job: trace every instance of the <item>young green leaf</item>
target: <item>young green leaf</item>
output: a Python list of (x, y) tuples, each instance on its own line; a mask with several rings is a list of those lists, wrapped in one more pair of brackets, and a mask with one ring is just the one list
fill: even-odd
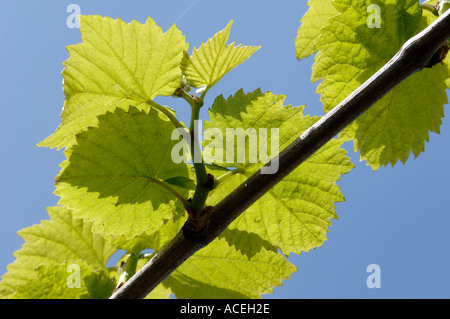
[[(92, 16), (80, 16), (80, 27), (83, 43), (68, 46), (70, 57), (64, 64), (63, 76), (64, 82), (65, 104), (61, 115), (62, 119), (60, 126), (52, 135), (39, 144), (39, 146), (62, 148), (69, 147), (75, 143), (75, 135), (80, 131), (86, 128), (97, 124), (97, 116), (118, 108), (125, 110), (131, 105), (148, 111), (152, 105), (150, 101), (159, 95), (166, 96), (171, 96), (181, 83), (182, 78), (180, 63), (183, 53), (188, 47), (180, 31), (173, 25), (165, 34), (150, 17), (143, 25), (134, 20), (130, 23), (126, 23), (120, 19), (114, 20), (108, 17)], [(169, 108), (163, 111), (170, 112)]]
[[(56, 265), (71, 261), (76, 262), (83, 260), (88, 264), (96, 268), (105, 268), (107, 260), (116, 251), (115, 247), (106, 242), (100, 235), (91, 232), (92, 223), (84, 222), (80, 219), (74, 218), (71, 211), (63, 207), (49, 207), (48, 212), (50, 217), (50, 221), (43, 221), (39, 224), (19, 231), (19, 235), (26, 241), (22, 248), (14, 253), (16, 260), (7, 267), (8, 272), (3, 276), (0, 285), (0, 298), (4, 298), (15, 292), (18, 285), (24, 285), (30, 280), (38, 280), (38, 274), (34, 271), (39, 265), (56, 264)], [(67, 278), (67, 271), (64, 278)], [(43, 269), (44, 272), (48, 271)]]
[(227, 73), (232, 69), (250, 57), (254, 53), (261, 47), (235, 45), (235, 42), (227, 45), (233, 20), (226, 27), (226, 28), (216, 34), (205, 43), (201, 45), (199, 49), (194, 48), (191, 57), (185, 51), (181, 64), (182, 71), (190, 85), (199, 88), (205, 85), (207, 89), (214, 85)]
[(154, 289), (153, 289), (151, 293), (144, 298), (147, 299), (170, 299), (172, 294), (173, 294), (172, 290), (170, 288), (166, 287), (162, 284), (160, 284)]
[(300, 21), (302, 23), (297, 32), (297, 37), (295, 41), (296, 49), (296, 57), (300, 60), (309, 56), (317, 52), (316, 43), (317, 39), (320, 34), (320, 28), (328, 23), (328, 19), (338, 14), (339, 13), (333, 5), (331, 0), (311, 0), (307, 3), (310, 8)]
[[(340, 0), (332, 2), (340, 14), (329, 19), (327, 24), (320, 29), (320, 35), (315, 43), (318, 53), (315, 59), (312, 77), (313, 81), (322, 80), (317, 89), (327, 113), (390, 60), (407, 40), (426, 26), (421, 20), (421, 12), (418, 2), (413, 0), (396, 1), (388, 0), (376, 2), (380, 9), (373, 11), (367, 10), (373, 1), (361, 1)], [(360, 151), (361, 160), (365, 160), (375, 170), (382, 166), (393, 165), (399, 161), (406, 162), (412, 152), (416, 157), (425, 149), (425, 141), (429, 141), (429, 131), (438, 133), (443, 115), (443, 105), (447, 103), (446, 89), (449, 76), (447, 65), (437, 65), (431, 69), (427, 69), (415, 74), (404, 81), (379, 101), (339, 135), (345, 141), (353, 140), (355, 149)], [(371, 23), (373, 19), (379, 19), (380, 28)]]
[[(331, 225), (330, 218), (337, 218), (334, 203), (345, 200), (336, 183), (342, 175), (348, 173), (354, 166), (341, 148), (342, 142), (334, 139), (328, 143), (248, 209), (230, 225), (228, 229), (248, 232), (265, 241), (265, 247), (272, 246), (280, 248), (283, 253), (287, 255), (291, 252), (299, 253), (320, 246), (326, 238), (327, 227)], [(261, 144), (267, 144), (268, 154), (271, 153), (272, 140), (277, 137), (280, 151), (286, 147), (296, 138), (320, 118), (303, 115), (303, 107), (283, 106), (284, 96), (268, 93), (262, 94), (259, 89), (247, 95), (241, 90), (226, 100), (221, 96), (217, 98), (209, 111), (211, 121), (205, 123), (205, 132), (212, 128), (218, 136), (226, 136), (223, 140), (229, 139), (230, 129), (239, 129), (244, 132), (251, 128), (257, 134), (252, 146), (249, 139), (239, 147), (237, 137), (233, 144), (222, 143), (222, 151), (218, 146), (215, 152), (238, 155), (244, 153), (247, 159), (252, 151), (261, 151)], [(219, 184), (211, 193), (206, 204), (214, 205), (248, 178), (264, 164), (259, 154), (257, 163), (224, 161), (214, 163), (220, 166), (239, 169), (240, 171)], [(255, 253), (248, 243), (241, 247), (249, 247), (248, 255)], [(216, 141), (205, 141), (205, 151), (209, 144)], [(227, 150), (234, 144), (234, 153)], [(259, 148), (253, 145), (257, 139)], [(266, 131), (267, 135), (261, 134), (261, 131)], [(276, 131), (271, 129), (279, 129), (275, 136)], [(279, 152), (274, 152), (273, 156)]]
[(169, 184), (165, 180), (187, 180), (189, 176), (189, 166), (183, 163), (177, 164), (171, 158), (172, 147), (178, 142), (171, 140), (173, 125), (156, 110), (142, 111), (130, 106), (128, 113), (118, 108), (114, 113), (109, 112), (98, 117), (98, 127), (92, 127), (76, 136), (77, 144), (65, 152), (67, 160), (61, 164), (62, 169), (56, 180), (56, 194), (61, 197), (59, 203), (73, 210), (75, 215), (93, 221), (93, 231), (107, 235), (133, 237), (144, 232), (150, 235), (159, 230), (167, 220), (180, 218), (185, 212), (183, 205), (187, 203), (189, 189), (173, 183)]
[(19, 285), (16, 292), (11, 297), (15, 299), (107, 299), (112, 293), (116, 284), (116, 278), (115, 273), (103, 268), (96, 268), (82, 260), (75, 263), (70, 263), (66, 262), (59, 264), (48, 264), (37, 266), (36, 271), (37, 279), (30, 279), (24, 284)]

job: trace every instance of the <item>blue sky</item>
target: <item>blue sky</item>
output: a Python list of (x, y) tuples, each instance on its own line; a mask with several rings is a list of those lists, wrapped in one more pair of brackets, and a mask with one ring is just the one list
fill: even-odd
[[(132, 18), (143, 23), (149, 15), (166, 31), (175, 21), (193, 48), (234, 20), (230, 40), (239, 43), (264, 46), (252, 58), (228, 74), (208, 94), (205, 104), (209, 106), (217, 95), (222, 94), (227, 97), (242, 88), (247, 92), (260, 88), (264, 91), (287, 95), (286, 104), (306, 105), (306, 113), (317, 115), (323, 114), (319, 97), (315, 92), (317, 84), (310, 83), (312, 57), (300, 62), (296, 60), (294, 42), (300, 19), (307, 10), (306, 1), (209, 1), (203, 0), (129, 1), (3, 1), (0, 13), (0, 30), (2, 42), (0, 53), (0, 90), (1, 98), (0, 135), (1, 146), (0, 166), (3, 170), (0, 185), (0, 200), (2, 204), (0, 216), (0, 274), (6, 273), (6, 266), (14, 261), (12, 253), (21, 247), (23, 241), (16, 232), (48, 218), (46, 207), (56, 205), (58, 199), (54, 194), (54, 178), (59, 170), (59, 164), (64, 158), (62, 152), (36, 147), (37, 143), (52, 133), (60, 121), (59, 116), (64, 100), (61, 84), (62, 62), (69, 57), (65, 46), (81, 42), (79, 30), (66, 27), (68, 5), (72, 3), (79, 5), (82, 14), (98, 14), (115, 18), (119, 17), (128, 23)], [(444, 117), (440, 135), (431, 134), (425, 152), (415, 160), (412, 155), (408, 163), (380, 169), (375, 173), (361, 161), (350, 142), (345, 145), (356, 167), (338, 183), (347, 201), (336, 205), (339, 220), (334, 220), (324, 245), (300, 256), (292, 254), (288, 259), (298, 267), (298, 271), (268, 298), (450, 298), (450, 255), (448, 247), (450, 240), (449, 188), (450, 126), (448, 119)], [(377, 263), (381, 270), (381, 287), (369, 289), (366, 283), (368, 275), (367, 266)], [(189, 114), (178, 108), (178, 100), (170, 99), (181, 119), (187, 121)], [(206, 107), (200, 116), (206, 117)]]

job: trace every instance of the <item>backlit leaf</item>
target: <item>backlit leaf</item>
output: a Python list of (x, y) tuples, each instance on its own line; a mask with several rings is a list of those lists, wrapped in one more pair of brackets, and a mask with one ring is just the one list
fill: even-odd
[(62, 169), (56, 180), (57, 189), (55, 193), (61, 197), (60, 204), (72, 209), (77, 216), (94, 221), (93, 231), (108, 235), (133, 237), (144, 232), (150, 235), (161, 228), (166, 221), (184, 216), (184, 207), (175, 193), (187, 200), (189, 190), (174, 183), (167, 184), (166, 180), (188, 180), (188, 164), (176, 164), (171, 157), (172, 147), (178, 142), (170, 140), (173, 125), (156, 111), (151, 109), (149, 113), (130, 107), (128, 112), (118, 109), (113, 113), (109, 112), (99, 117), (98, 127), (93, 127), (77, 135), (77, 144), (71, 149), (65, 151), (67, 160), (61, 164)]
[(185, 52), (182, 61), (182, 71), (191, 86), (199, 88), (203, 86), (210, 87), (214, 85), (227, 73), (232, 69), (243, 62), (261, 47), (235, 45), (235, 42), (227, 45), (230, 33), (231, 26), (234, 21), (231, 21), (226, 28), (216, 34), (205, 43), (201, 45), (198, 49), (194, 48), (191, 57)]
[[(336, 218), (335, 203), (345, 200), (336, 183), (342, 175), (348, 173), (354, 166), (341, 148), (342, 142), (333, 139), (302, 164), (248, 209), (228, 227), (232, 230), (245, 231), (264, 243), (254, 247), (278, 247), (286, 256), (291, 252), (299, 253), (322, 245), (331, 224), (330, 219)], [(241, 90), (229, 98), (218, 97), (209, 111), (211, 121), (205, 122), (205, 132), (209, 129), (218, 129), (224, 137), (230, 128), (255, 129), (260, 143), (267, 143), (270, 155), (270, 146), (275, 133), (267, 133), (267, 139), (260, 135), (261, 129), (271, 132), (273, 128), (278, 130), (279, 150), (283, 149), (320, 118), (303, 115), (304, 107), (283, 106), (284, 96), (267, 93), (263, 94), (259, 89), (247, 95)], [(207, 203), (212, 206), (241, 184), (265, 163), (259, 159), (256, 163), (227, 161), (224, 155), (224, 162), (215, 162), (216, 165), (232, 168), (237, 168), (242, 171), (222, 183), (211, 193)], [(255, 145), (251, 146), (248, 138), (245, 143), (246, 147), (241, 149), (235, 140), (234, 154), (235, 158), (245, 150), (247, 159), (250, 152), (260, 150)], [(240, 244), (248, 249), (251, 256), (254, 252), (248, 236), (243, 236), (246, 244)], [(227, 150), (231, 144), (223, 143), (223, 154), (228, 154)], [(205, 141), (205, 149), (214, 141)], [(232, 242), (237, 245), (240, 241), (235, 238)], [(214, 177), (219, 177), (219, 173)]]
[(180, 32), (174, 24), (167, 32), (163, 33), (161, 28), (149, 17), (143, 25), (134, 20), (128, 24), (120, 19), (114, 20), (108, 17), (92, 16), (80, 16), (80, 27), (83, 43), (72, 45), (68, 47), (70, 58), (64, 62), (63, 78), (64, 82), (65, 104), (61, 115), (62, 119), (60, 126), (52, 135), (40, 143), (39, 146), (62, 148), (69, 147), (75, 143), (75, 135), (82, 130), (97, 124), (97, 116), (119, 108), (127, 111), (130, 105), (147, 111), (152, 107), (146, 102), (153, 99), (158, 95), (167, 96), (172, 95), (181, 83), (182, 76), (180, 68), (180, 64), (183, 52), (188, 46)]
[[(15, 292), (17, 286), (25, 284), (30, 280), (38, 280), (38, 275), (35, 270), (40, 265), (58, 265), (68, 262), (72, 262), (77, 263), (82, 260), (94, 268), (106, 268), (107, 259), (116, 251), (115, 247), (106, 242), (100, 235), (92, 232), (92, 223), (84, 222), (80, 219), (74, 218), (71, 211), (63, 207), (51, 207), (47, 209), (51, 220), (46, 220), (37, 225), (32, 226), (19, 231), (19, 235), (26, 241), (22, 248), (14, 253), (16, 260), (7, 267), (8, 271), (2, 278), (0, 285), (0, 297), (3, 298)], [(42, 272), (54, 271), (42, 268)], [(65, 277), (67, 279), (67, 271)]]

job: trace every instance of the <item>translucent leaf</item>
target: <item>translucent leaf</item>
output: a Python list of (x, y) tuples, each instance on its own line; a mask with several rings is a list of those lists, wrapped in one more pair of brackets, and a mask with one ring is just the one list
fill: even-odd
[(320, 28), (328, 23), (328, 19), (338, 14), (339, 13), (333, 5), (331, 0), (310, 0), (308, 3), (309, 9), (300, 21), (302, 23), (297, 32), (297, 37), (295, 41), (296, 49), (296, 57), (300, 60), (309, 56), (317, 52), (316, 41), (320, 33)]
[(145, 299), (170, 299), (170, 297), (173, 293), (171, 289), (166, 287), (162, 284), (159, 284), (150, 294), (145, 297)]
[[(340, 14), (329, 19), (327, 24), (321, 28), (315, 45), (318, 50), (313, 67), (313, 81), (322, 80), (317, 90), (324, 105), (324, 110), (328, 112), (364, 82), (392, 58), (406, 41), (428, 25), (427, 17), (421, 20), (421, 12), (418, 2), (413, 0), (396, 1), (390, 0), (378, 2), (380, 15), (380, 29), (372, 24), (376, 11), (367, 10), (373, 1), (334, 0), (333, 4), (339, 10)], [(447, 65), (438, 65), (430, 69), (426, 69), (411, 76), (392, 90), (339, 135), (344, 141), (353, 140), (355, 151), (360, 151), (361, 160), (365, 160), (375, 170), (382, 166), (393, 165), (399, 161), (405, 163), (412, 152), (416, 158), (425, 148), (425, 141), (429, 141), (429, 132), (439, 133), (442, 118), (444, 114), (443, 105), (447, 103), (446, 86), (449, 76)]]
[(171, 96), (181, 83), (182, 76), (180, 68), (180, 63), (183, 53), (188, 47), (180, 31), (173, 25), (167, 32), (163, 33), (160, 27), (149, 17), (144, 25), (134, 20), (130, 23), (126, 23), (120, 19), (114, 20), (108, 17), (92, 16), (80, 16), (80, 27), (83, 43), (67, 47), (71, 58), (64, 62), (65, 67), (62, 74), (64, 79), (65, 104), (61, 115), (62, 121), (57, 130), (49, 137), (39, 144), (39, 146), (62, 148), (74, 145), (76, 133), (86, 128), (97, 124), (97, 116), (118, 108), (127, 110), (130, 105), (149, 111), (150, 105), (146, 102), (160, 95)]
[(200, 298), (217, 299), (256, 298), (261, 298), (261, 294), (273, 293), (273, 287), (281, 286), (283, 280), (288, 279), (297, 268), (287, 261), (286, 257), (275, 252), (262, 249), (250, 259), (244, 254), (229, 245), (225, 239), (216, 239), (191, 257), (169, 276), (163, 283), (171, 289), (179, 299), (196, 299)]
[(149, 235), (159, 230), (167, 220), (179, 218), (184, 215), (184, 208), (180, 199), (188, 199), (189, 190), (173, 184), (169, 184), (164, 181), (175, 178), (189, 178), (188, 165), (182, 163), (176, 164), (171, 158), (172, 147), (179, 141), (171, 141), (173, 125), (153, 109), (149, 113), (130, 107), (128, 112), (118, 109), (113, 113), (109, 112), (99, 117), (98, 127), (88, 129), (77, 135), (77, 144), (65, 152), (67, 160), (61, 164), (62, 169), (56, 180), (56, 194), (61, 197), (60, 203), (74, 210), (75, 215), (94, 222), (93, 231), (107, 235), (133, 237), (147, 231)]
[(116, 277), (104, 268), (96, 268), (80, 260), (78, 263), (73, 263), (51, 264), (41, 265), (36, 268), (37, 279), (29, 279), (26, 284), (22, 284), (18, 286), (17, 291), (13, 296), (14, 299), (107, 299), (112, 293), (116, 284)]
[(191, 86), (199, 88), (203, 86), (210, 87), (214, 85), (227, 73), (232, 69), (250, 57), (254, 53), (261, 47), (235, 45), (235, 41), (227, 46), (231, 27), (233, 21), (231, 21), (226, 28), (216, 34), (205, 43), (201, 45), (199, 49), (194, 48), (191, 57), (185, 51), (181, 66), (183, 73)]
[(92, 224), (84, 222), (80, 219), (73, 218), (71, 210), (61, 207), (52, 207), (47, 209), (50, 217), (50, 221), (43, 221), (39, 224), (19, 231), (19, 235), (26, 241), (22, 248), (14, 253), (16, 260), (7, 267), (8, 272), (3, 276), (0, 285), (0, 297), (4, 297), (12, 294), (16, 289), (16, 285), (25, 284), (32, 279), (39, 279), (34, 269), (43, 264), (59, 264), (68, 261), (75, 261), (83, 260), (90, 265), (97, 268), (106, 267), (106, 263), (109, 258), (115, 251), (115, 247), (109, 244), (99, 235), (91, 232)]
[[(322, 245), (331, 222), (330, 218), (337, 218), (334, 203), (345, 200), (336, 183), (341, 177), (352, 169), (353, 165), (341, 147), (342, 143), (334, 138), (248, 209), (230, 225), (229, 229), (239, 231), (233, 235), (244, 234), (242, 239), (233, 238), (230, 243), (240, 246), (250, 256), (261, 247), (268, 249), (272, 246), (280, 248), (283, 253), (287, 255), (291, 252), (299, 253)], [(260, 135), (261, 129), (271, 132), (278, 128), (279, 151), (283, 149), (308, 128), (317, 121), (318, 117), (303, 116), (303, 107), (283, 106), (284, 96), (268, 93), (262, 94), (259, 90), (246, 94), (241, 90), (226, 100), (221, 96), (217, 98), (209, 111), (211, 121), (205, 123), (205, 133), (208, 129), (219, 130), (215, 136), (226, 136), (230, 129), (239, 128), (245, 130), (252, 127), (257, 132), (258, 144), (264, 143), (271, 145), (275, 130), (264, 139), (264, 135)], [(259, 159), (256, 163), (244, 163), (224, 161), (214, 163), (221, 166), (240, 169), (240, 173), (234, 175), (219, 185), (210, 195), (207, 204), (214, 205), (242, 183), (265, 163)], [(244, 152), (247, 159), (251, 151), (261, 150), (254, 145), (250, 145), (250, 139), (246, 139), (245, 148), (239, 147), (236, 139), (234, 144), (235, 156)], [(233, 144), (222, 142), (223, 154), (229, 154), (228, 147)], [(205, 140), (205, 150), (210, 143), (215, 143), (216, 139), (209, 141)], [(253, 246), (250, 242), (252, 238), (261, 241)], [(218, 169), (214, 176), (219, 177)], [(251, 239), (246, 233), (254, 235)]]

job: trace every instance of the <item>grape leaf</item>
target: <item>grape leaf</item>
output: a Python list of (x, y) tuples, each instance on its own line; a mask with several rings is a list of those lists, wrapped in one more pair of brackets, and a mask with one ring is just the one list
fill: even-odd
[(287, 261), (286, 257), (273, 251), (262, 249), (250, 259), (244, 254), (229, 245), (225, 239), (216, 239), (207, 246), (192, 256), (169, 276), (163, 283), (172, 290), (177, 298), (184, 299), (212, 298), (216, 299), (247, 298), (261, 298), (261, 294), (273, 293), (273, 287), (282, 285), (282, 280), (287, 279), (296, 271), (296, 267)]
[[(340, 14), (329, 19), (327, 24), (322, 27), (315, 43), (318, 53), (314, 61), (312, 81), (322, 80), (317, 89), (327, 113), (392, 58), (406, 41), (427, 26), (421, 18), (421, 12), (418, 2), (413, 0), (395, 1), (377, 1), (381, 14), (381, 28), (370, 28), (367, 23), (372, 13), (367, 11), (368, 7), (373, 1), (363, 1), (337, 0), (332, 2)], [(425, 149), (425, 141), (429, 141), (429, 132), (439, 133), (443, 111), (443, 105), (447, 103), (446, 89), (449, 76), (447, 65), (438, 65), (430, 69), (426, 69), (413, 75), (392, 90), (339, 135), (345, 141), (353, 140), (355, 151), (360, 151), (361, 160), (365, 160), (375, 171), (382, 166), (393, 165), (399, 161), (405, 163), (412, 152), (416, 158)]]
[(172, 294), (173, 294), (172, 290), (170, 288), (166, 287), (162, 284), (160, 284), (154, 289), (153, 289), (151, 293), (144, 298), (147, 299), (170, 299)]
[(204, 86), (208, 88), (214, 85), (227, 73), (232, 69), (247, 59), (261, 47), (235, 45), (235, 41), (227, 46), (231, 27), (233, 21), (229, 21), (231, 22), (221, 31), (217, 33), (204, 44), (203, 42), (198, 50), (194, 47), (191, 57), (185, 51), (183, 57), (181, 64), (182, 71), (190, 85), (198, 88)]
[[(116, 284), (116, 279), (114, 274), (103, 268), (95, 268), (83, 261), (75, 263), (49, 264), (43, 265), (36, 267), (37, 279), (29, 279), (26, 284), (22, 284), (17, 287), (17, 291), (12, 297), (15, 299), (107, 299), (112, 293)], [(77, 267), (72, 269), (73, 265)]]
[(297, 32), (297, 37), (295, 41), (296, 49), (296, 55), (299, 60), (307, 57), (317, 52), (316, 41), (320, 33), (320, 28), (327, 24), (329, 18), (333, 17), (339, 13), (333, 5), (331, 0), (311, 0), (307, 3), (310, 8), (300, 21), (302, 23)]
[[(14, 253), (16, 260), (7, 267), (8, 272), (3, 276), (0, 285), (0, 297), (5, 297), (12, 294), (16, 291), (16, 286), (25, 284), (30, 280), (38, 280), (38, 274), (34, 271), (39, 265), (52, 264), (59, 264), (68, 261), (78, 262), (79, 260), (83, 260), (92, 267), (99, 268), (106, 267), (106, 263), (110, 256), (116, 251), (115, 247), (106, 242), (100, 235), (91, 232), (92, 224), (72, 217), (72, 212), (64, 207), (49, 207), (48, 212), (50, 217), (50, 221), (42, 221), (41, 224), (26, 228), (17, 233), (26, 241), (22, 248)], [(42, 271), (47, 272), (44, 268)]]
[[(327, 227), (331, 225), (330, 218), (337, 218), (334, 203), (343, 201), (344, 197), (335, 183), (345, 174), (352, 169), (353, 165), (341, 147), (343, 142), (333, 139), (248, 209), (230, 225), (228, 229), (248, 232), (259, 240), (263, 240), (264, 244), (250, 245), (248, 236), (244, 236), (246, 243), (238, 245), (248, 249), (245, 253), (252, 255), (264, 246), (268, 250), (270, 246), (279, 247), (286, 256), (291, 252), (299, 253), (320, 246), (326, 238)], [(220, 131), (222, 136), (227, 136), (227, 130), (239, 128), (245, 131), (250, 128), (257, 130), (267, 129), (267, 144), (272, 145), (272, 129), (278, 129), (279, 151), (287, 146), (320, 118), (303, 115), (303, 107), (283, 106), (285, 96), (273, 94), (269, 92), (264, 94), (259, 90), (246, 94), (241, 90), (226, 100), (221, 96), (217, 97), (209, 112), (210, 121), (205, 122), (205, 132), (211, 129)], [(219, 184), (210, 194), (207, 204), (213, 205), (222, 199), (250, 176), (263, 165), (265, 161), (239, 163), (240, 162), (215, 162), (215, 165), (239, 169), (240, 173), (234, 175), (224, 182)], [(253, 149), (247, 139), (245, 150), (247, 159)], [(222, 142), (223, 154), (231, 153), (227, 150), (230, 144)], [(205, 151), (210, 143), (216, 143), (215, 139), (211, 141), (205, 140)], [(235, 156), (243, 152), (238, 147), (234, 147)], [(237, 238), (232, 243), (237, 244)], [(269, 147), (268, 154), (272, 153)], [(264, 140), (260, 139), (259, 144)]]
[(37, 145), (55, 148), (69, 147), (75, 143), (75, 134), (86, 128), (97, 124), (97, 116), (118, 108), (126, 110), (131, 105), (148, 111), (151, 107), (148, 101), (159, 95), (166, 96), (171, 96), (181, 83), (182, 75), (180, 68), (180, 63), (183, 53), (188, 47), (180, 31), (173, 25), (167, 32), (163, 33), (160, 27), (149, 17), (144, 25), (134, 20), (130, 23), (126, 23), (120, 19), (114, 20), (108, 17), (92, 16), (80, 16), (80, 27), (83, 43), (68, 46), (70, 57), (65, 63), (63, 72), (65, 100), (61, 124), (53, 134)]
[(73, 210), (76, 216), (93, 221), (93, 231), (107, 235), (133, 237), (144, 232), (150, 235), (159, 230), (167, 220), (179, 218), (185, 213), (180, 197), (187, 199), (190, 190), (164, 181), (175, 178), (189, 178), (189, 166), (183, 163), (177, 164), (171, 159), (171, 149), (178, 142), (171, 140), (173, 125), (155, 110), (141, 111), (131, 106), (128, 112), (118, 109), (100, 116), (98, 127), (92, 127), (77, 135), (77, 144), (65, 152), (67, 160), (61, 164), (62, 169), (56, 180), (56, 194), (61, 197), (59, 203)]

